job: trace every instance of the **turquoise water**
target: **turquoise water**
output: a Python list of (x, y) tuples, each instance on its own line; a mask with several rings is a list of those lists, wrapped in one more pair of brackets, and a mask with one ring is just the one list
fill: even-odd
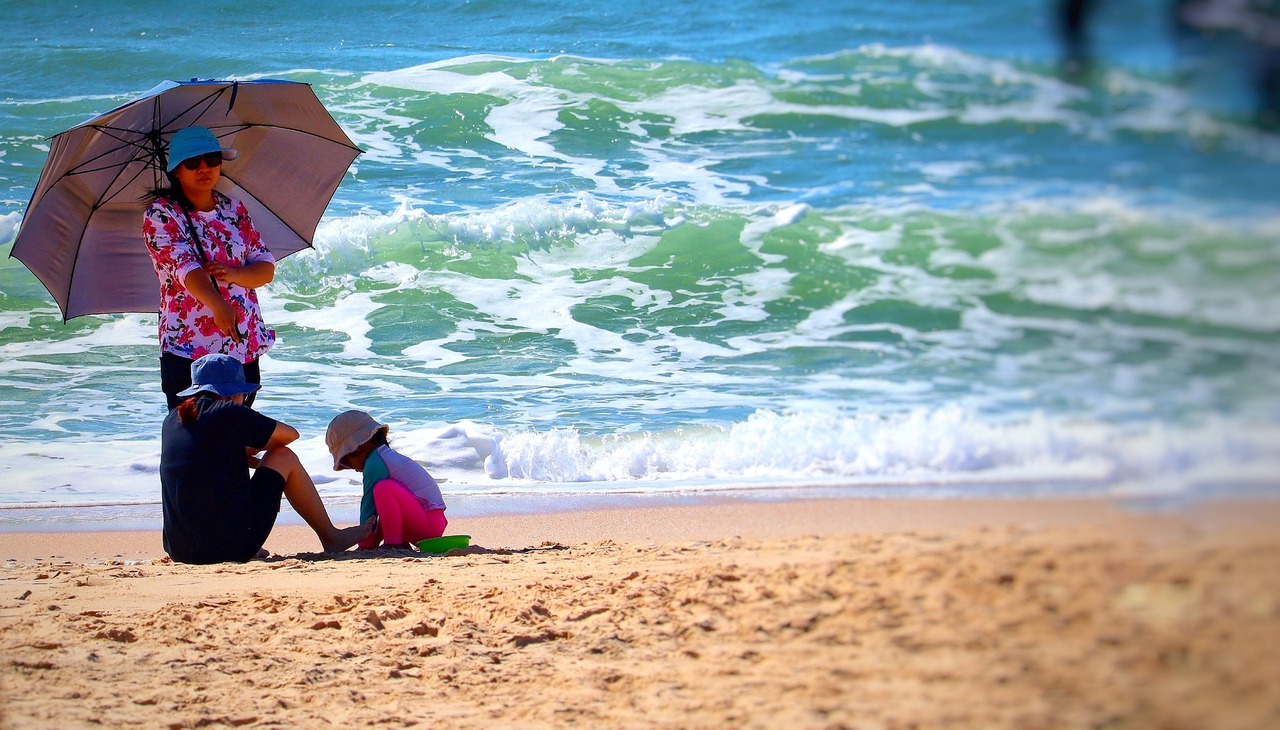
[(1188, 498), (1225, 494), (1277, 494), (1280, 468), (1280, 215), (1275, 204), (1280, 138), (1252, 124), (1246, 69), (1230, 64), (1234, 46), (1170, 35), (1155, 0), (1107, 7), (1093, 30), (1098, 61), (1086, 77), (1064, 76), (1046, 2), (938, 3), (679, 3), (661, 10), (562, 3), (411, 3), (202, 5), (219, 23), (190, 31), (197, 10), (124, 3), (112, 12), (0, 2), (7, 29), (0, 89), (0, 451), (0, 526), (148, 519), (158, 515), (158, 428), (162, 415), (154, 315), (82, 317), (65, 323), (40, 283), (7, 254), (54, 134), (170, 78), (280, 78), (308, 82), (364, 152), (340, 188), (310, 250), (284, 260), (262, 299), (280, 341), (265, 363), (261, 409), (303, 431), (299, 451), (332, 504), (354, 506), (359, 487), (326, 468), (322, 429), (338, 410), (359, 407), (392, 424), (393, 442), (442, 476), (456, 504), (498, 509), (595, 494), (625, 499), (749, 490), (751, 494), (1122, 494)]

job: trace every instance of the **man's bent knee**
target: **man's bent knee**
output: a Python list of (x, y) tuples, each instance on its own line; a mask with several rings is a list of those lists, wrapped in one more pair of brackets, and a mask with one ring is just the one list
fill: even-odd
[(285, 445), (267, 450), (260, 459), (260, 465), (274, 470), (287, 478), (290, 472), (300, 466), (300, 461), (295, 452)]

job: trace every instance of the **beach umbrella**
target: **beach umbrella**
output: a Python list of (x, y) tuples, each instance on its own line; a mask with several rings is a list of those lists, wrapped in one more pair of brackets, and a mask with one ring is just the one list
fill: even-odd
[(274, 80), (242, 81), (164, 82), (137, 99), (56, 135), (10, 254), (26, 265), (52, 294), (65, 320), (87, 314), (158, 311), (160, 287), (142, 236), (143, 213), (150, 202), (148, 191), (168, 183), (164, 173), (166, 144), (176, 131), (194, 125), (208, 127), (222, 143), (240, 152), (236, 160), (224, 164), (218, 190), (244, 202), (265, 244), (278, 259), (310, 246), (318, 222), (351, 163), (361, 152), (319, 101), (309, 84)]

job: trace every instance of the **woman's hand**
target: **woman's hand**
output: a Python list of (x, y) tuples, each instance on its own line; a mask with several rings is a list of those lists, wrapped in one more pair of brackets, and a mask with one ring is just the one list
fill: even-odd
[(184, 284), (188, 291), (213, 312), (215, 325), (235, 341), (240, 343), (244, 337), (239, 331), (239, 313), (223, 296), (204, 269), (194, 269), (185, 277)]
[(274, 278), (275, 266), (269, 262), (255, 262), (240, 266), (233, 266), (217, 261), (211, 261), (203, 265), (204, 270), (208, 275), (225, 284), (237, 284), (246, 288), (253, 289), (271, 282)]
[(206, 273), (223, 283), (238, 283), (237, 276), (240, 267), (231, 267), (216, 261), (204, 263), (203, 267)]
[(215, 324), (224, 332), (236, 342), (241, 342), (242, 338), (238, 326), (238, 312), (233, 306), (224, 300), (220, 300), (220, 304), (213, 307), (214, 319)]

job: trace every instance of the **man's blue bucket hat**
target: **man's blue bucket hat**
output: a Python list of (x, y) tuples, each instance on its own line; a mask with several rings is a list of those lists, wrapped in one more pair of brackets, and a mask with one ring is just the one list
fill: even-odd
[(219, 353), (204, 355), (191, 364), (191, 372), (192, 386), (176, 394), (181, 397), (187, 397), (203, 392), (210, 392), (223, 397), (248, 394), (258, 390), (260, 385), (246, 382), (242, 364), (232, 356)]
[(236, 159), (238, 153), (234, 149), (222, 147), (219, 141), (208, 128), (200, 126), (192, 126), (180, 130), (174, 134), (169, 143), (167, 165), (166, 171), (172, 172), (182, 161), (211, 152), (221, 152), (223, 159), (228, 161)]

